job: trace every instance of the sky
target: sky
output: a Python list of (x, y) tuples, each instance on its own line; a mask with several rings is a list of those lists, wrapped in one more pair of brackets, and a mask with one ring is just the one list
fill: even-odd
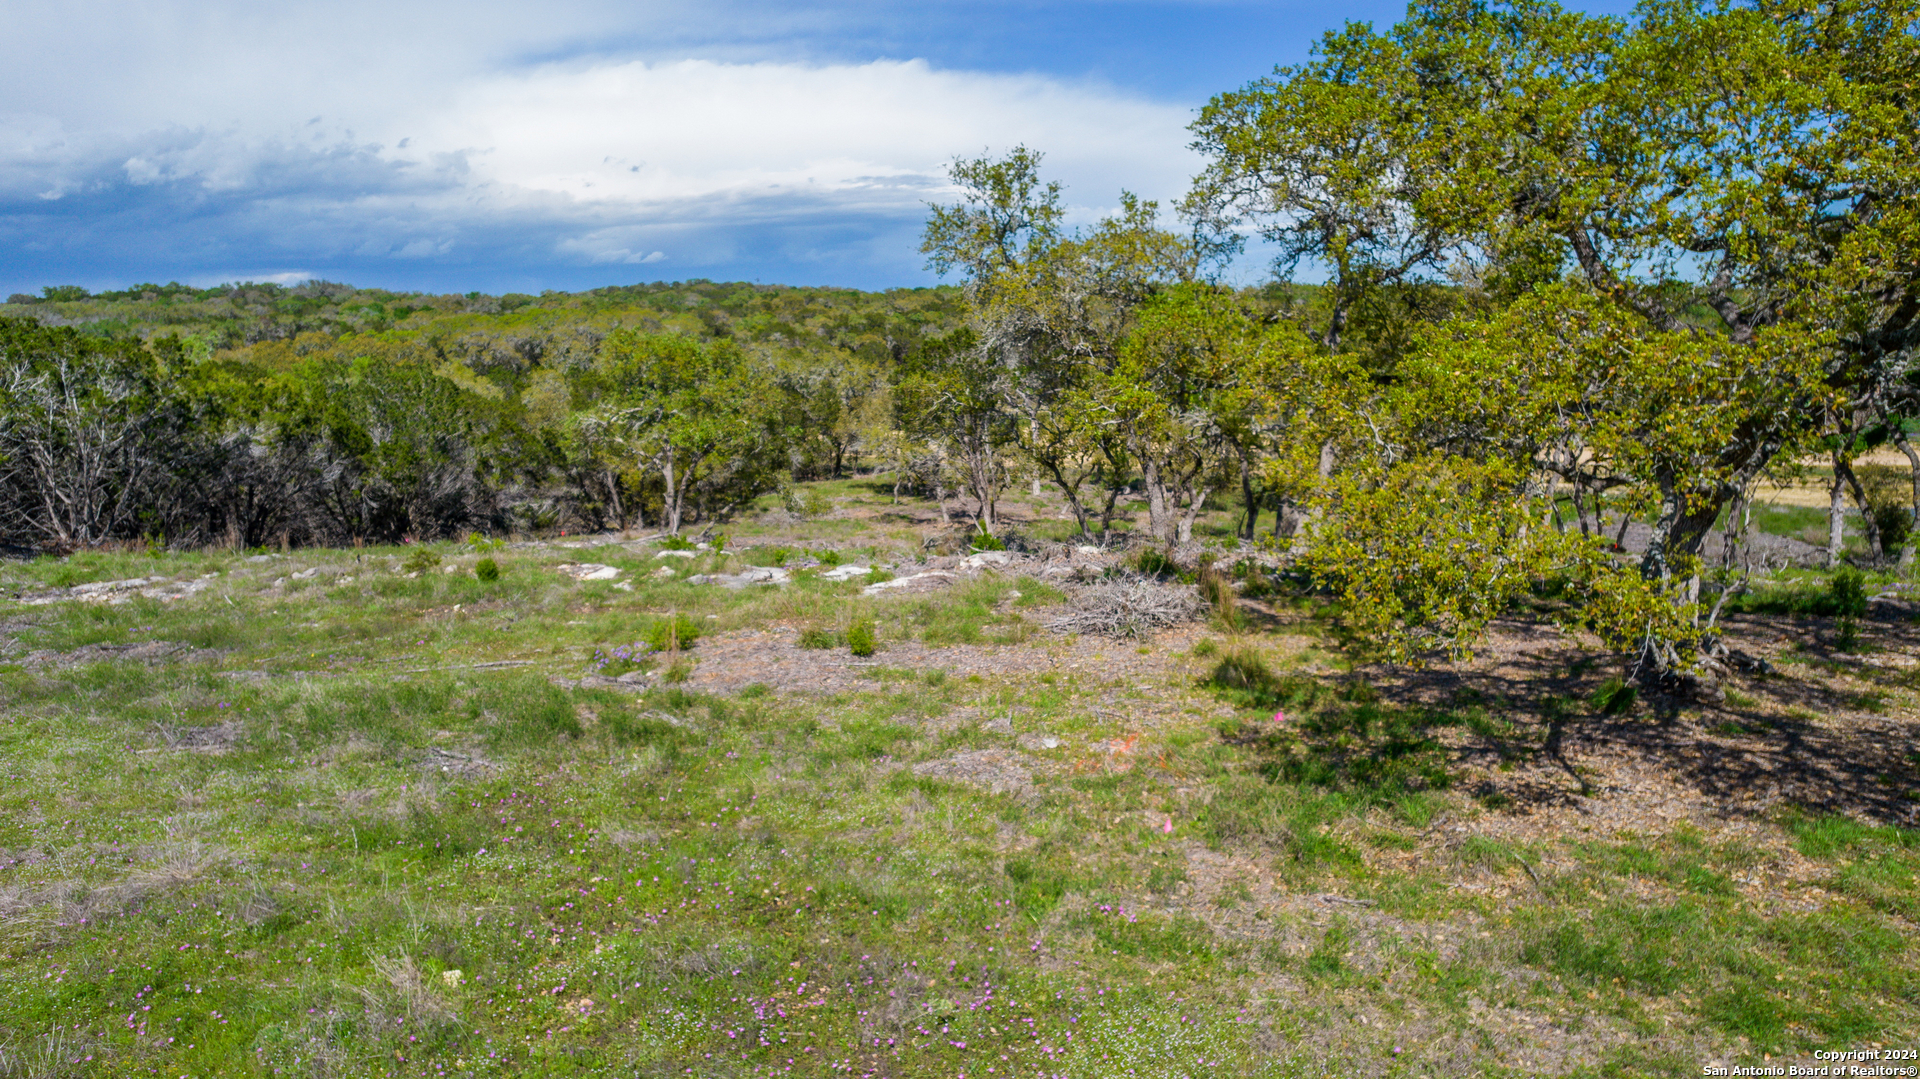
[(1045, 154), (1044, 174), (1064, 184), (1072, 222), (1089, 224), (1115, 208), (1122, 189), (1171, 205), (1201, 167), (1185, 129), (1208, 98), (1305, 58), (1316, 38), (1348, 20), (1394, 23), (1405, 5), (1204, 0), (858, 3), (590, 0), (262, 4), (255, 0), (70, 0), (14, 7), (0, 45), (0, 295), (71, 283), (98, 291), (137, 283), (330, 280), (397, 290), (523, 292), (697, 278), (879, 288), (936, 284), (917, 246), (928, 203), (950, 200), (947, 164), (1024, 145)]

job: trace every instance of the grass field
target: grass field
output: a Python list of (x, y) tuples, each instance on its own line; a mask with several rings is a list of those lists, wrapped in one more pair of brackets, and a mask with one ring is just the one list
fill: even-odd
[[(1414, 703), (1343, 658), (1326, 611), (1280, 601), (1247, 633), (1190, 627), (1143, 642), (1061, 638), (1039, 626), (1065, 589), (1008, 572), (928, 595), (863, 596), (860, 579), (729, 590), (685, 581), (694, 572), (777, 562), (916, 565), (916, 524), (886, 521), (887, 497), (849, 484), (825, 494), (870, 500), (873, 519), (735, 528), (735, 557), (658, 558), (648, 545), (436, 547), (437, 565), (408, 550), (79, 555), (0, 567), (0, 595), (144, 577), (202, 583), (185, 598), (1, 603), (0, 792), (0, 1075), (1365, 1076), (1682, 1075), (1708, 1064), (1810, 1059), (1813, 1049), (1907, 1044), (1920, 1025), (1920, 832), (1786, 801), (1732, 822), (1651, 817), (1526, 831), (1530, 811), (1473, 787), (1462, 747), (1497, 748), (1496, 778), (1549, 752), (1537, 712), (1467, 694)], [(793, 663), (816, 663), (823, 690), (776, 678), (710, 693), (701, 680), (763, 638)], [(1876, 684), (1878, 714), (1911, 729), (1917, 680), (1900, 668)], [(607, 681), (667, 619), (683, 649), (647, 657), (644, 685)], [(1776, 724), (1754, 691), (1701, 723)], [(1555, 725), (1599, 720), (1600, 706), (1575, 696), (1549, 706)], [(862, 661), (843, 645), (852, 625), (873, 625), (879, 651)], [(615, 566), (618, 579), (577, 581), (555, 568), (571, 561)]]

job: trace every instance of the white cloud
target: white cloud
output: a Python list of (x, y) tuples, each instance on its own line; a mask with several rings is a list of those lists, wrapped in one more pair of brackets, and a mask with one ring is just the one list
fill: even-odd
[[(0, 249), (86, 251), (154, 267), (134, 274), (192, 274), (240, 264), (345, 267), (373, 264), (500, 266), (668, 265), (694, 274), (721, 265), (879, 266), (894, 281), (919, 277), (915, 238), (924, 203), (948, 198), (943, 169), (954, 158), (1027, 146), (1045, 153), (1047, 174), (1066, 183), (1075, 221), (1095, 220), (1123, 187), (1162, 201), (1176, 198), (1200, 164), (1185, 147), (1189, 109), (1124, 93), (1108, 85), (1035, 75), (937, 69), (924, 61), (808, 62), (747, 57), (730, 61), (605, 52), (566, 62), (527, 63), (527, 53), (565, 54), (616, 15), (585, 2), (543, 22), (514, 6), (376, 5), (352, 0), (343, 8), (245, 7), (212, 1), (123, 19), (34, 15), (0, 46), (0, 131)], [(695, 21), (673, 3), (618, 9), (631, 28)], [(48, 56), (86, 56), (63, 68)]]
[(773, 63), (729, 64), (692, 60), (661, 64), (635, 62), (547, 68), (467, 86), (444, 111), (403, 120), (417, 146), (468, 150), (477, 175), (511, 190), (562, 195), (578, 205), (613, 208), (725, 196), (838, 194), (864, 204), (912, 207), (923, 200), (951, 157), (1024, 143), (1048, 153), (1054, 166), (1080, 184), (1099, 184), (1085, 194), (1108, 202), (1121, 182), (1165, 195), (1177, 190), (1194, 166), (1183, 147), (1188, 111), (1037, 77), (935, 71), (920, 60), (817, 67)]

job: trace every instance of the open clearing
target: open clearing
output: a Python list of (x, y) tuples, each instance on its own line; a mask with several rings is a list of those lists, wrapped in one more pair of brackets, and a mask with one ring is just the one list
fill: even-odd
[[(417, 550), (84, 554), (0, 566), (0, 1068), (0, 1075), (462, 1075), (1477, 1076), (1697, 1074), (1706, 1065), (1810, 1060), (1814, 1049), (1903, 1045), (1920, 1024), (1920, 835), (1914, 825), (1919, 634), (1912, 595), (1889, 582), (1850, 637), (1829, 618), (1794, 614), (1794, 578), (1733, 619), (1732, 642), (1767, 668), (1737, 677), (1720, 707), (1609, 709), (1610, 658), (1539, 610), (1514, 614), (1472, 662), (1411, 672), (1371, 663), (1317, 600), (1247, 594), (1235, 625), (1197, 621), (1127, 640), (1046, 631), (1125, 555), (1047, 543), (987, 566), (935, 553), (936, 507), (892, 504), (881, 484), (820, 484), (837, 508), (810, 522), (771, 512), (734, 528), (729, 552), (680, 552), (621, 537)], [(670, 621), (693, 643), (633, 665), (632, 649)], [(688, 583), (780, 563), (787, 584)], [(1057, 526), (1057, 506), (1012, 508), (1035, 536)], [(870, 621), (874, 654), (852, 655), (847, 632)], [(866, 588), (940, 569), (913, 587)]]

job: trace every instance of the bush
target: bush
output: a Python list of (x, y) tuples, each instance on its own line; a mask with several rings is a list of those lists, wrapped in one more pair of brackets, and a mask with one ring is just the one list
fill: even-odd
[(809, 519), (821, 517), (830, 512), (833, 506), (832, 501), (817, 490), (808, 490), (803, 492), (796, 488), (789, 487), (781, 491), (781, 498), (784, 508), (794, 516)]
[(834, 648), (838, 642), (836, 634), (829, 630), (818, 628), (809, 628), (801, 631), (799, 638), (799, 646), (804, 649), (822, 650)]
[(1907, 470), (1885, 465), (1862, 465), (1855, 469), (1867, 498), (1868, 508), (1879, 531), (1883, 554), (1893, 555), (1908, 541), (1913, 522), (1913, 513), (1911, 505), (1911, 482)]
[(1177, 577), (1180, 571), (1178, 566), (1168, 553), (1160, 549), (1148, 547), (1139, 551), (1133, 558), (1134, 566), (1141, 574), (1152, 577)]
[(1608, 678), (1593, 694), (1590, 701), (1595, 710), (1601, 714), (1611, 716), (1622, 715), (1632, 708), (1637, 697), (1636, 689), (1617, 676)]
[(1242, 629), (1242, 620), (1237, 601), (1237, 595), (1231, 581), (1217, 570), (1210, 567), (1201, 572), (1199, 578), (1199, 589), (1208, 606), (1212, 608), (1216, 622), (1222, 629), (1232, 632)]
[(439, 565), (441, 560), (438, 554), (426, 546), (418, 546), (411, 551), (403, 562), (402, 568), (409, 573), (424, 573)]
[(1275, 709), (1303, 710), (1312, 707), (1320, 701), (1321, 687), (1313, 679), (1298, 675), (1281, 676), (1272, 671), (1258, 652), (1250, 648), (1237, 648), (1222, 657), (1205, 682), (1208, 686), (1243, 707), (1265, 711)]
[(660, 547), (665, 550), (677, 550), (682, 551), (695, 549), (695, 544), (681, 535), (673, 534), (661, 538)]
[(482, 582), (494, 582), (500, 579), (501, 573), (498, 563), (491, 557), (483, 557), (475, 564), (474, 571), (476, 577)]
[(1836, 573), (1828, 583), (1828, 596), (1833, 613), (1843, 618), (1856, 618), (1866, 614), (1867, 600), (1864, 575), (1858, 570), (1849, 568)]
[(874, 654), (877, 644), (874, 628), (871, 622), (859, 621), (850, 626), (845, 635), (850, 652), (855, 656), (866, 657)]
[(976, 553), (990, 551), (1005, 551), (1006, 547), (1002, 540), (982, 525), (969, 533), (969, 548)]
[(685, 615), (675, 615), (667, 618), (656, 619), (645, 631), (645, 642), (653, 652), (674, 651), (691, 647), (702, 634), (702, 626)]

